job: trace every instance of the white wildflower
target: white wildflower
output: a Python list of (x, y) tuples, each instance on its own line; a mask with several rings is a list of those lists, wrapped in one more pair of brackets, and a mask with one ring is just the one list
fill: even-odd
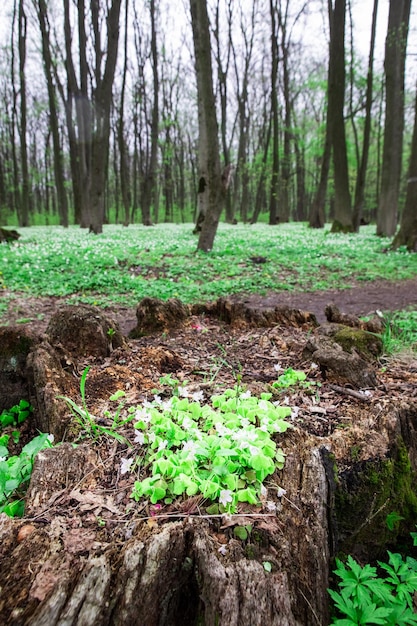
[(296, 419), (298, 417), (300, 409), (300, 408), (296, 406), (291, 408), (291, 419)]
[(138, 408), (135, 412), (135, 417), (139, 422), (139, 420), (144, 422), (145, 423), (149, 423), (151, 419), (151, 416), (145, 408)]
[(227, 553), (227, 547), (225, 545), (221, 545), (218, 549), (218, 551), (221, 555), (225, 556)]
[(268, 403), (264, 400), (260, 400), (258, 404), (259, 409), (264, 410), (268, 410)]
[(135, 437), (134, 442), (139, 444), (142, 445), (145, 443), (145, 435), (143, 432), (136, 429), (135, 430)]
[(54, 435), (52, 434), (50, 434), (47, 436), (47, 440), (52, 444), (54, 441)]
[(200, 402), (204, 401), (204, 393), (201, 389), (200, 391), (194, 392), (192, 395), (192, 400), (195, 402)]
[(197, 446), (196, 442), (191, 440), (192, 441), (188, 441), (184, 442), (183, 447), (183, 451), (188, 452), (187, 458), (190, 460), (194, 460), (196, 454)]
[(133, 458), (131, 459), (122, 458), (121, 460), (120, 469), (120, 473), (123, 475), (129, 472), (134, 460)]
[(267, 501), (265, 505), (266, 509), (270, 512), (275, 512), (277, 509), (276, 503), (272, 501)]
[(0, 458), (0, 462), (4, 462), (6, 459), (6, 457), (5, 456), (1, 456)]
[(165, 411), (169, 411), (172, 407), (172, 398), (169, 398), (168, 400), (161, 402), (161, 408)]
[(183, 419), (182, 426), (185, 430), (189, 430), (191, 428), (193, 421), (188, 417), (187, 416)]
[(244, 428), (248, 428), (250, 426), (250, 422), (248, 418), (242, 418), (241, 423), (242, 427)]
[(231, 434), (231, 430), (224, 426), (224, 424), (218, 422), (215, 424), (215, 428), (219, 436), (223, 436)]
[(247, 399), (251, 397), (251, 391), (249, 390), (246, 391), (240, 394), (240, 398), (243, 399)]
[(261, 496), (262, 498), (266, 498), (268, 493), (268, 492), (267, 488), (263, 485), (261, 485)]
[(189, 392), (187, 387), (185, 386), (178, 386), (178, 393), (179, 397), (183, 397), (185, 398), (189, 397)]
[(278, 372), (281, 371), (283, 371), (284, 368), (282, 367), (280, 363), (276, 363), (275, 365), (274, 363), (274, 370)]
[(313, 362), (312, 362), (310, 366), (310, 369), (318, 369), (318, 367), (319, 367), (317, 363)]
[(219, 503), (226, 507), (229, 502), (232, 502), (233, 499), (231, 490), (222, 490), (220, 493), (219, 499)]
[(162, 400), (160, 396), (158, 395), (154, 395), (154, 404), (161, 406), (160, 405), (162, 404)]
[(148, 439), (149, 443), (154, 443), (156, 438), (156, 436), (154, 432), (152, 432), (148, 434)]
[(280, 487), (277, 490), (277, 496), (278, 498), (282, 498), (286, 494), (286, 490)]
[(166, 449), (167, 445), (167, 440), (164, 440), (159, 443), (158, 450), (159, 451)]

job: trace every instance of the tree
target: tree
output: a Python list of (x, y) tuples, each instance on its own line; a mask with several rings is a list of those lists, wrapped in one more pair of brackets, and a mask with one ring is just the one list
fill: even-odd
[(148, 226), (152, 225), (151, 211), (152, 201), (154, 205), (154, 211), (157, 212), (157, 201), (158, 197), (157, 188), (158, 145), (159, 133), (159, 78), (156, 21), (156, 11), (155, 0), (150, 0), (149, 6), (151, 21), (151, 50), (152, 64), (153, 86), (153, 101), (150, 126), (151, 127), (150, 136), (151, 143), (150, 150), (150, 156), (146, 173), (144, 178), (142, 204), (142, 221), (143, 225)]
[(377, 220), (377, 236), (394, 236), (397, 224), (399, 193), (402, 162), (403, 132), (404, 124), (404, 88), (406, 52), (411, 0), (390, 0), (390, 4), (387, 35), (385, 46), (385, 76), (386, 98), (383, 156), (381, 178), (381, 189)]
[(222, 181), (219, 152), (218, 129), (213, 83), (210, 34), (210, 28), (206, 0), (190, 0), (196, 72), (198, 105), (199, 134), (198, 163), (199, 170), (198, 179), (198, 214), (203, 216), (198, 243), (198, 249), (207, 252), (212, 249), (223, 205), (225, 188), (228, 182), (227, 180)]
[(330, 43), (329, 76), (330, 80), (328, 105), (329, 109), (329, 121), (331, 129), (333, 160), (335, 195), (334, 220), (332, 226), (332, 232), (353, 232), (353, 227), (347, 156), (346, 135), (344, 116), (345, 77), (345, 32), (346, 0), (335, 0), (334, 8), (331, 15), (332, 22)]
[[(79, 81), (76, 74), (72, 48), (72, 31), (69, 0), (64, 0), (64, 24), (68, 94), (66, 100), (67, 122), (71, 155), (71, 163), (73, 178), (74, 200), (79, 203), (76, 209), (76, 215), (82, 226), (87, 227), (96, 234), (101, 233), (105, 215), (105, 192), (108, 165), (110, 128), (110, 113), (112, 104), (113, 86), (118, 49), (121, 0), (112, 0), (106, 12), (102, 13), (99, 0), (90, 0), (89, 10), (87, 12), (84, 0), (77, 2), (78, 36)], [(92, 51), (89, 50), (86, 23), (87, 16), (91, 19)], [(106, 26), (106, 42), (102, 42), (102, 25), (105, 20)], [(72, 120), (72, 112), (75, 105), (76, 123)]]
[(414, 126), (407, 184), (407, 189), (405, 205), (402, 214), (400, 229), (394, 239), (391, 248), (396, 249), (401, 246), (405, 245), (410, 252), (417, 252), (417, 90), (416, 88), (415, 107), (415, 115)]
[(355, 191), (355, 200), (353, 212), (353, 222), (355, 231), (358, 231), (360, 225), (363, 212), (369, 151), (370, 144), (372, 103), (373, 97), (373, 70), (376, 29), (378, 6), (378, 0), (374, 0), (372, 20), (371, 35), (366, 86), (365, 117), (362, 152), (359, 165)]
[(20, 220), (19, 222), (21, 226), (29, 226), (29, 221), (30, 186), (29, 177), (27, 136), (27, 100), (26, 77), (25, 69), (26, 63), (27, 20), (24, 3), (24, 0), (19, 0), (18, 15), (18, 39), (19, 61), (20, 104), (20, 153), (22, 180), (22, 189), (20, 197)]
[(49, 111), (49, 120), (52, 134), (54, 163), (54, 169), (55, 185), (57, 190), (58, 208), (60, 219), (61, 226), (68, 227), (68, 203), (64, 177), (63, 155), (61, 145), (59, 130), (59, 124), (55, 88), (53, 82), (53, 64), (50, 43), (50, 35), (46, 4), (45, 0), (38, 0), (37, 10), (42, 39), (42, 52), (44, 64), (44, 70), (47, 83)]
[(278, 213), (279, 179), (279, 124), (278, 95), (277, 80), (279, 55), (276, 12), (277, 8), (274, 0), (270, 0), (269, 7), (270, 7), (271, 29), (271, 113), (272, 135), (272, 170), (270, 187), (269, 220), (270, 225), (276, 224), (279, 218)]

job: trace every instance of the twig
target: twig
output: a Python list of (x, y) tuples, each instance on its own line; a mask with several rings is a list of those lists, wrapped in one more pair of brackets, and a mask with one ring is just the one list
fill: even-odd
[(343, 387), (333, 384), (329, 384), (330, 389), (339, 393), (350, 396), (363, 402), (370, 402), (370, 397), (364, 393), (362, 392)]

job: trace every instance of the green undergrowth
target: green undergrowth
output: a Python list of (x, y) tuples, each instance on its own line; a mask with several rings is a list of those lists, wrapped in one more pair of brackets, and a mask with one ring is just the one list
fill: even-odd
[[(24, 513), (24, 497), (32, 472), (35, 457), (40, 450), (52, 446), (52, 437), (47, 434), (40, 434), (23, 446), (19, 454), (11, 455), (9, 451), (11, 442), (15, 446), (19, 444), (20, 436), (19, 428), (32, 412), (32, 408), (28, 401), (22, 400), (18, 404), (0, 414), (0, 513), (5, 513), (11, 517), (21, 517)], [(1, 432), (7, 430), (6, 434)]]
[(384, 315), (384, 330), (382, 334), (382, 338), (385, 354), (390, 355), (399, 353), (410, 350), (414, 352), (417, 351), (417, 310), (406, 310), (404, 311), (398, 311)]
[[(256, 398), (238, 382), (234, 388), (205, 398), (202, 391), (193, 392), (170, 375), (162, 376), (160, 390), (155, 389), (153, 399), (136, 406), (124, 407), (124, 392), (119, 391), (109, 399), (118, 405), (113, 412), (106, 412), (106, 426), (88, 411), (85, 395), (87, 368), (83, 373), (80, 385), (82, 402), (80, 407), (72, 399), (64, 397), (78, 424), (78, 439), (90, 438), (97, 440), (106, 437), (127, 444), (127, 453), (121, 462), (120, 470), (122, 474), (133, 473), (136, 478), (131, 496), (135, 501), (147, 501), (154, 505), (173, 503), (176, 499), (197, 496), (206, 502), (208, 514), (235, 513), (240, 502), (258, 506), (266, 500), (267, 490), (263, 482), (278, 469), (282, 469), (285, 461), (284, 451), (276, 444), (276, 437), (292, 427), (287, 418), (291, 415), (292, 409), (272, 400), (272, 393), (263, 393)], [(300, 371), (288, 370), (285, 387), (307, 381)], [(279, 498), (284, 492), (277, 484), (276, 491)]]
[(102, 235), (96, 236), (78, 228), (36, 227), (18, 229), (22, 237), (13, 244), (0, 246), (1, 287), (11, 294), (15, 293), (40, 296), (60, 296), (73, 303), (94, 303), (104, 306), (117, 303), (133, 306), (145, 295), (162, 299), (177, 297), (186, 302), (206, 301), (234, 293), (265, 293), (269, 290), (292, 291), (343, 289), (353, 285), (381, 279), (400, 280), (417, 275), (417, 257), (402, 249), (386, 252), (388, 241), (375, 236), (373, 226), (362, 228), (360, 234), (333, 234), (328, 228), (323, 230), (309, 229), (306, 224), (292, 223), (273, 228), (264, 224), (235, 226), (220, 224), (214, 249), (209, 255), (196, 252), (197, 239), (192, 233), (192, 224), (163, 224), (151, 228), (137, 225), (126, 228), (119, 226), (106, 226)]
[[(345, 563), (336, 558), (336, 568), (334, 572), (339, 579), (338, 590), (328, 590), (337, 612), (341, 617), (335, 617), (331, 623), (332, 626), (357, 626), (366, 625), (399, 626), (408, 626), (417, 625), (417, 615), (415, 611), (413, 598), (417, 591), (417, 559), (388, 551), (388, 562), (378, 561), (376, 567), (369, 564), (362, 566), (350, 555)], [(417, 533), (411, 533), (414, 546), (417, 546)]]

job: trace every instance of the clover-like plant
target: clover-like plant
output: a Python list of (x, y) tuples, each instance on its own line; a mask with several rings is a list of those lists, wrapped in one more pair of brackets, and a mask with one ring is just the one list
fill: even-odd
[(180, 496), (193, 496), (199, 494), (205, 499), (218, 503), (217, 512), (236, 512), (239, 501), (259, 506), (264, 480), (276, 470), (283, 468), (285, 456), (281, 448), (277, 448), (273, 435), (286, 431), (291, 425), (284, 419), (291, 414), (291, 409), (271, 403), (271, 393), (263, 393), (259, 399), (237, 386), (221, 394), (212, 396), (208, 403), (202, 404), (197, 399), (175, 395), (165, 402), (157, 396), (136, 410), (137, 421), (134, 425), (136, 434), (135, 441), (145, 448), (143, 464), (151, 470), (149, 475), (135, 482), (131, 497), (137, 501), (146, 497), (154, 504), (162, 500), (168, 504)]

